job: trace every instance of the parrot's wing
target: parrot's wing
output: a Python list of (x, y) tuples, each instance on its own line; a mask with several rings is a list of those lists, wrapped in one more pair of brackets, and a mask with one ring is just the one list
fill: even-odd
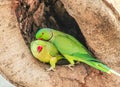
[(100, 63), (100, 61), (99, 60), (95, 58), (90, 55), (86, 54), (75, 53), (70, 56), (73, 56), (79, 58), (80, 58), (81, 61), (90, 61), (93, 62), (91, 61), (96, 62)]
[(79, 46), (77, 45), (76, 44), (76, 43), (70, 39), (66, 37), (61, 35), (57, 35), (54, 39), (53, 43), (57, 48), (61, 54), (65, 54), (69, 55), (74, 53), (82, 51), (80, 50), (84, 48), (77, 47)]
[(81, 48), (82, 53), (87, 54), (89, 53), (85, 47), (76, 39), (72, 36), (68, 34), (66, 34), (66, 37), (73, 41), (74, 41), (75, 44)]
[(68, 34), (66, 34), (66, 37), (70, 39), (76, 43), (76, 44), (84, 47), (79, 41), (72, 36)]

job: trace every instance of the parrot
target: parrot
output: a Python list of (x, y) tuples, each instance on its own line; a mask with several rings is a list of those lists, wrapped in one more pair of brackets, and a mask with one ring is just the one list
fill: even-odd
[(41, 39), (45, 41), (49, 41), (49, 42), (53, 43), (58, 50), (64, 57), (66, 59), (67, 59), (70, 64), (70, 66), (74, 66), (76, 60), (76, 62), (82, 62), (89, 65), (90, 66), (91, 66), (103, 72), (110, 74), (114, 74), (118, 76), (120, 76), (120, 74), (114, 70), (110, 68), (102, 62), (92, 55), (91, 54), (89, 50), (88, 52), (88, 49), (74, 37), (73, 36), (57, 30), (49, 28), (40, 28), (42, 29), (38, 30), (35, 36), (36, 39)]
[(46, 63), (50, 63), (51, 66), (47, 71), (53, 70), (54, 71), (56, 64), (59, 60), (63, 58), (63, 56), (59, 54), (59, 53), (56, 47), (50, 42), (48, 42), (40, 40), (34, 40), (36, 41), (32, 41), (30, 44), (30, 48), (33, 55), (33, 56), (42, 62)]

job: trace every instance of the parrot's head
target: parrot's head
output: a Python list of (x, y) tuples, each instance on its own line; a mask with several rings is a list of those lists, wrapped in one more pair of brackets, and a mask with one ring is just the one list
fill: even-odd
[(50, 40), (51, 39), (53, 34), (52, 35), (52, 31), (48, 28), (43, 28), (39, 30), (36, 34), (36, 39), (45, 40)]
[(47, 42), (46, 41), (38, 40), (34, 40), (36, 41), (32, 41), (30, 46), (32, 53), (36, 53), (34, 52), (40, 53), (44, 47), (45, 45), (46, 47)]

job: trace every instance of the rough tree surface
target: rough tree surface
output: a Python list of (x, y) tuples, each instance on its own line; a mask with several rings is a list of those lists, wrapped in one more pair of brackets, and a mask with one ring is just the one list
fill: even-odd
[[(24, 40), (20, 32), (21, 28), (25, 29), (23, 33), (23, 36), (27, 38), (28, 43), (28, 45), (31, 38), (26, 37), (25, 33), (27, 29), (30, 30), (32, 24), (36, 24), (32, 26), (35, 30), (36, 32), (37, 27), (41, 27), (46, 25), (43, 24), (42, 25), (43, 20), (46, 22), (46, 19), (42, 19), (44, 6), (44, 3), (40, 2), (38, 2), (39, 0), (26, 0), (25, 3), (30, 5), (27, 7), (23, 6), (21, 9), (24, 9), (29, 7), (29, 10), (25, 10), (25, 12), (22, 10), (22, 13), (18, 8), (18, 12), (17, 16), (19, 16), (21, 13), (22, 19), (17, 22), (17, 18), (14, 12), (18, 7), (24, 5), (23, 0), (19, 0), (23, 3), (19, 5), (19, 1), (15, 1), (16, 2), (12, 3), (12, 0), (6, 0), (2, 1), (2, 0), (0, 2), (0, 58), (0, 73), (4, 74), (7, 79), (8, 79), (14, 84), (18, 87), (73, 87), (119, 87), (120, 82), (120, 78), (116, 76), (103, 73), (100, 72), (82, 63), (75, 66), (73, 71), (63, 66), (57, 66), (56, 68), (56, 72), (46, 72), (45, 69), (49, 67), (48, 65), (41, 63), (32, 57), (32, 56)], [(119, 42), (120, 44), (120, 33), (119, 14), (120, 8), (119, 10), (118, 3), (120, 2), (112, 2), (105, 0), (61, 0), (61, 1), (64, 5), (65, 8), (71, 16), (75, 19), (79, 26), (90, 48), (93, 52), (96, 57), (97, 57), (109, 66), (114, 69), (120, 72), (120, 47)], [(55, 19), (51, 17), (50, 18), (53, 21), (51, 23), (56, 23)], [(58, 28), (62, 28), (58, 26), (55, 26), (60, 24), (59, 23), (55, 25), (53, 27)], [(45, 8), (46, 11), (50, 8)], [(38, 21), (37, 18), (41, 18)], [(34, 7), (36, 7), (37, 5), (38, 9)], [(27, 28), (30, 26), (30, 29)], [(26, 11), (29, 13), (25, 13)], [(50, 25), (50, 21), (49, 23), (48, 25)], [(30, 34), (26, 35), (29, 36)], [(48, 0), (43, 0), (46, 1)], [(13, 6), (14, 3), (14, 8)], [(25, 14), (23, 15), (24, 12)], [(37, 14), (40, 13), (39, 15)]]

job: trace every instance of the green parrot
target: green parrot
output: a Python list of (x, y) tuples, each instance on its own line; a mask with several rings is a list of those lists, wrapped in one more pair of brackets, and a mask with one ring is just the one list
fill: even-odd
[(30, 45), (31, 53), (32, 51), (33, 56), (42, 62), (46, 63), (50, 63), (51, 67), (47, 70), (50, 71), (48, 70), (53, 70), (54, 71), (56, 63), (61, 59), (64, 57), (62, 56), (61, 56), (56, 48), (52, 43), (40, 40), (34, 40), (36, 41), (32, 41)]
[(103, 72), (110, 73), (108, 74), (112, 73), (117, 75), (120, 76), (120, 74), (110, 68), (97, 59), (91, 55), (89, 51), (76, 39), (72, 36), (68, 34), (66, 34), (62, 32), (52, 29), (48, 28), (43, 28), (39, 30), (36, 34), (36, 39), (40, 39), (44, 40), (49, 41), (55, 45), (58, 50), (70, 63), (70, 65), (74, 65), (75, 63), (75, 61), (80, 62), (86, 63), (87, 64)]

